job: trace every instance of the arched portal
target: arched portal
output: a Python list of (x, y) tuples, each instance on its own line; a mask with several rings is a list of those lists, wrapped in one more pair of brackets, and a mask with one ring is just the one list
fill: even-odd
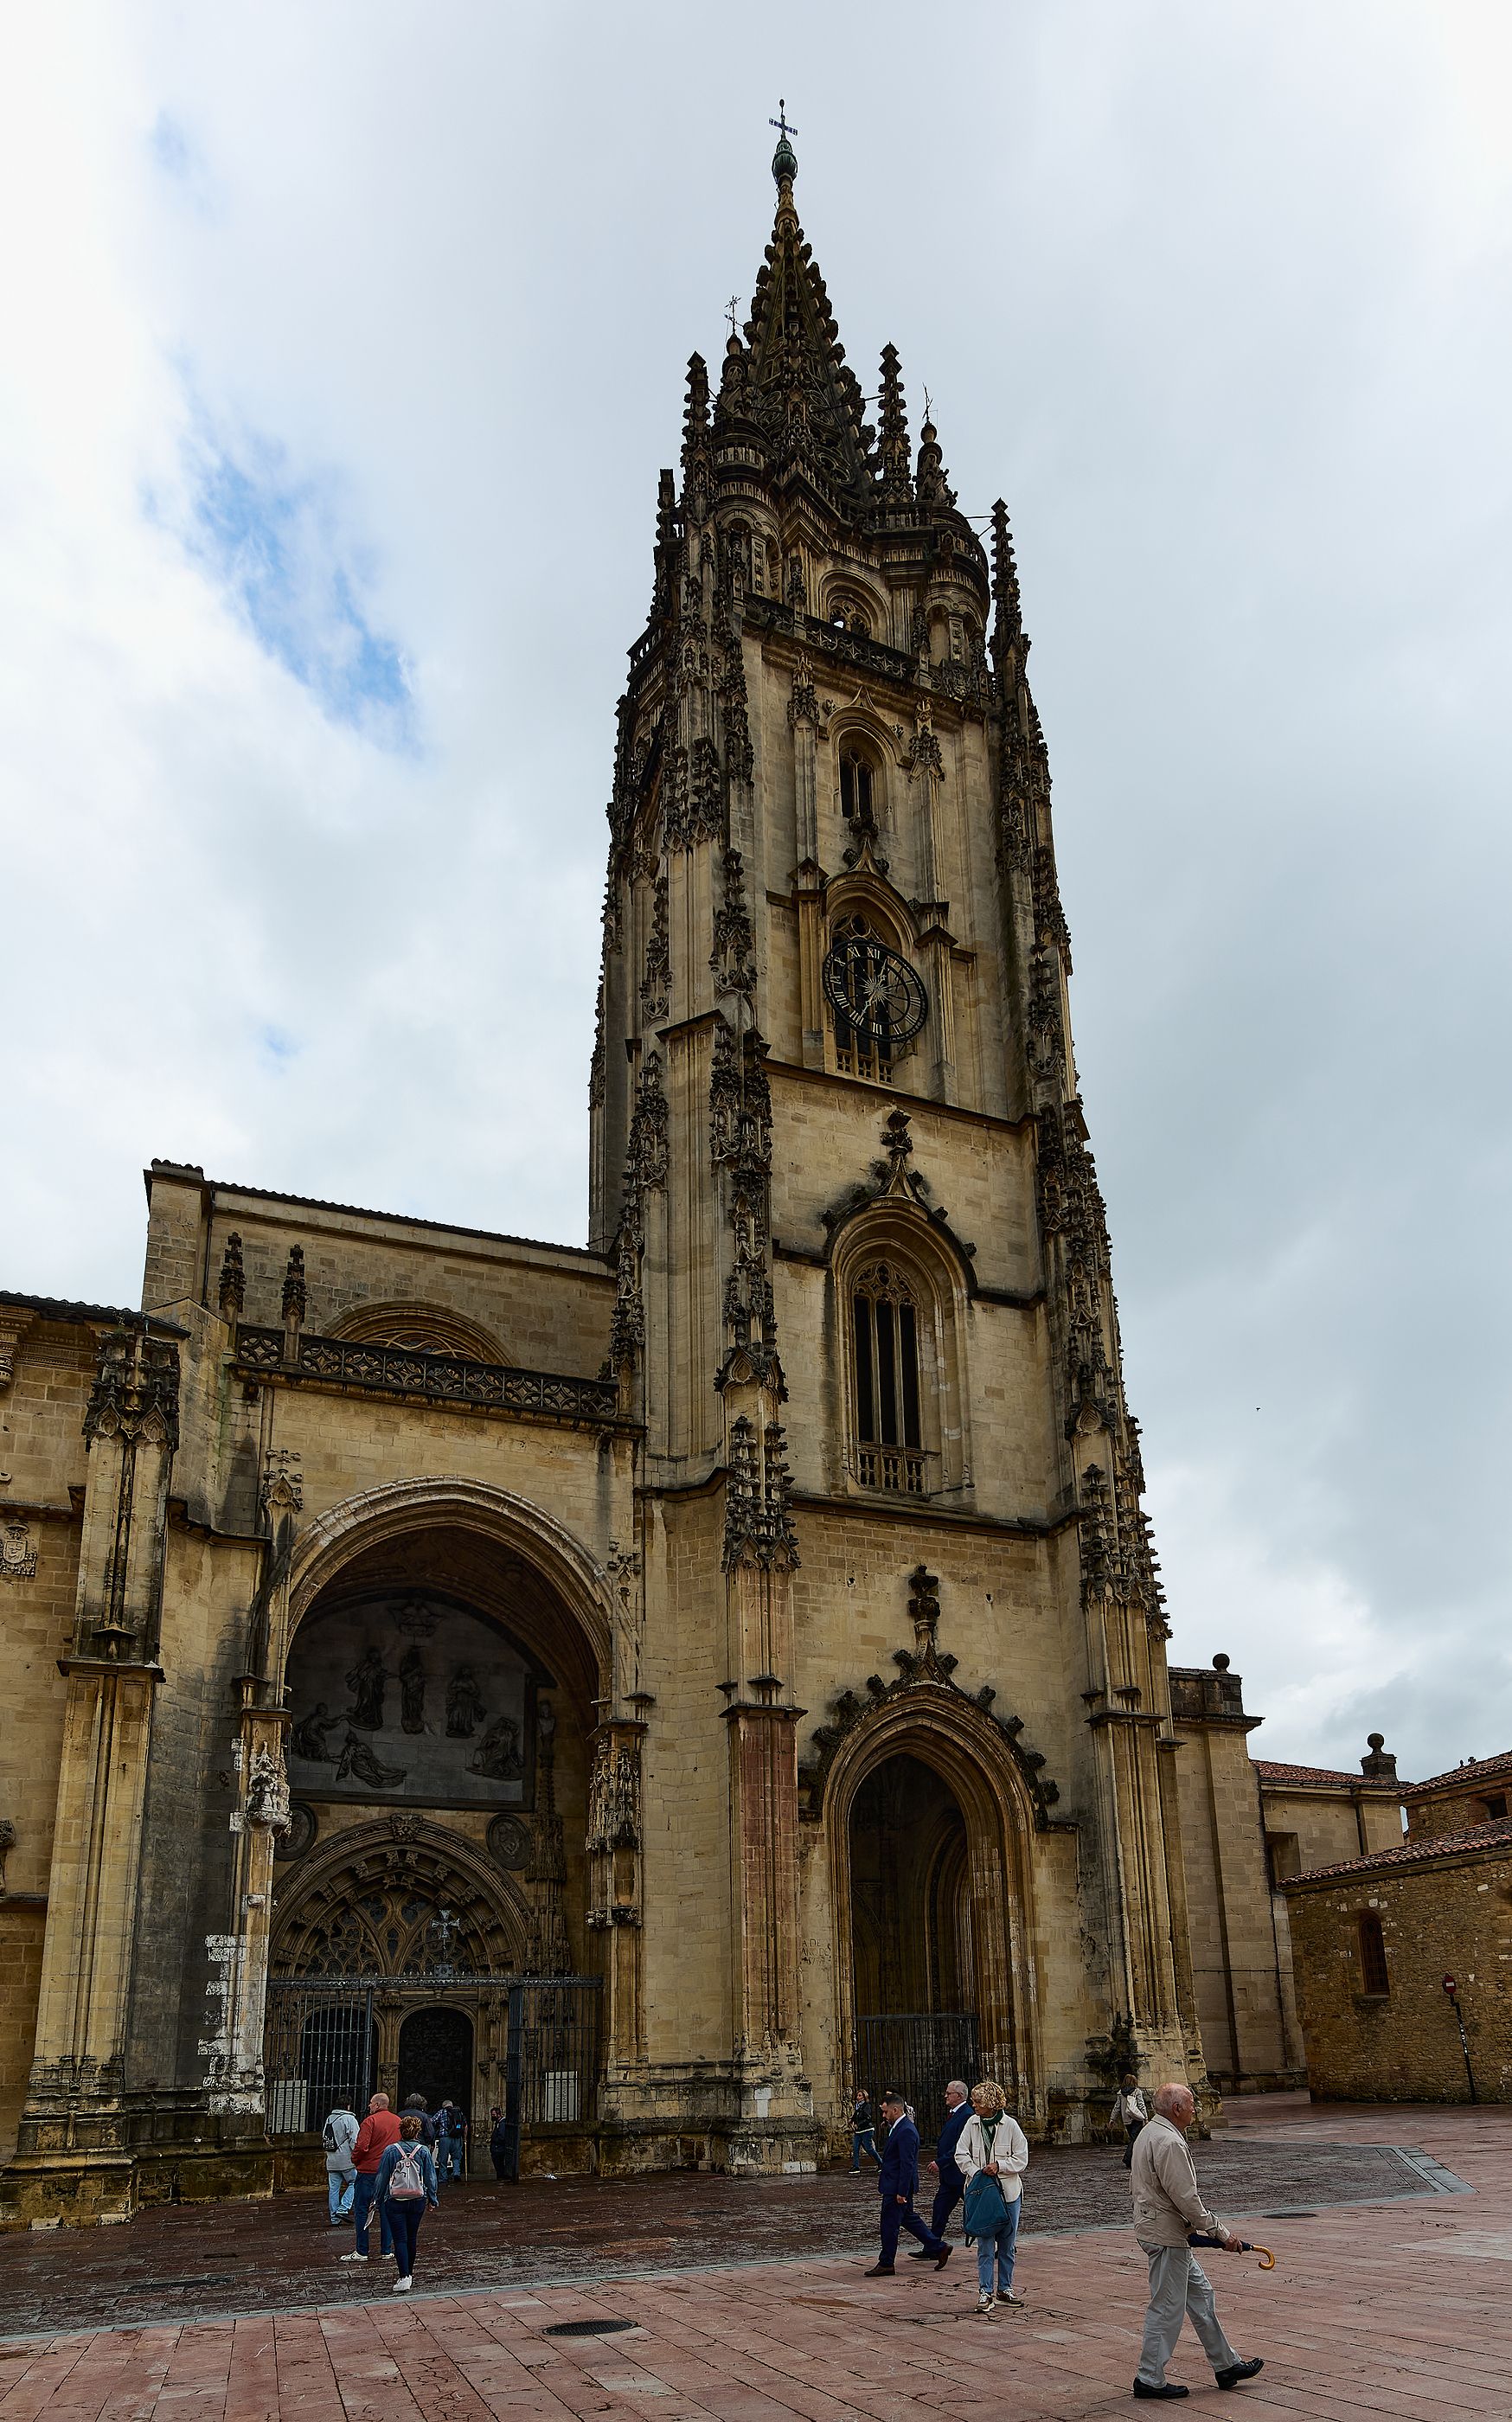
[(980, 2067), (966, 1816), (948, 1783), (924, 1761), (906, 1752), (886, 1758), (864, 1778), (850, 1806), (852, 1965), (858, 2079), (877, 2092), (897, 2084), (917, 2107), (926, 2135), (950, 2077), (972, 2078)]
[(1042, 1809), (1030, 1778), (1036, 1764), (1016, 1747), (1016, 1731), (959, 1690), (928, 1649), (896, 1685), (836, 1701), (836, 1722), (818, 1737), (820, 1763), (808, 1773), (807, 1788), (827, 1830), (831, 1881), (837, 2108), (851, 2084), (904, 2086), (927, 2138), (948, 2077), (989, 2074), (1000, 2079), (1022, 2121), (1037, 2130), (1045, 2116), (1045, 2088), (1035, 1980), (1034, 1838)]
[(470, 2118), (473, 2101), (473, 2022), (466, 2011), (454, 2005), (433, 2005), (412, 2011), (401, 2024), (398, 2048), (398, 2093), (401, 2105), (414, 2094), (422, 2097), (428, 2111), (434, 2111), (447, 2099)]

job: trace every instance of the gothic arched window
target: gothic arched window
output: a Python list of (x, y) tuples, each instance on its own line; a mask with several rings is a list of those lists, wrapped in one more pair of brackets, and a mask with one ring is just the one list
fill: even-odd
[(925, 1454), (922, 1438), (920, 1373), (920, 1304), (906, 1275), (891, 1261), (878, 1259), (859, 1271), (850, 1292), (854, 1386), (856, 1473), (862, 1486), (918, 1495), (925, 1493)]
[(874, 825), (876, 789), (874, 765), (868, 757), (853, 746), (842, 749), (840, 763), (841, 805), (843, 817), (866, 828)]
[(1391, 1989), (1381, 1922), (1376, 1911), (1365, 1911), (1359, 1915), (1358, 1931), (1362, 1990), (1366, 1995), (1388, 1996)]

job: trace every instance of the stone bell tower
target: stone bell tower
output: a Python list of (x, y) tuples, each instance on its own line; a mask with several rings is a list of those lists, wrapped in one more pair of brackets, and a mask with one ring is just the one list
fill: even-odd
[[(744, 2125), (801, 2135), (811, 2100), (843, 2092), (857, 2019), (844, 1808), (827, 1784), (837, 1734), (826, 1707), (852, 1708), (873, 1656), (900, 1664), (937, 1764), (969, 1673), (974, 1708), (1013, 1747), (1000, 1822), (1026, 1836), (1000, 1965), (1019, 1976), (1019, 2002), (980, 2021), (1042, 2125), (1097, 2092), (1097, 2046), (1134, 2041), (1198, 2069), (1171, 1768), (1163, 1605), (1142, 1510), (1139, 1435), (1124, 1403), (1106, 1225), (1079, 1104), (1067, 1020), (1068, 940), (1055, 876), (1047, 753), (1024, 671), (1029, 650), (1005, 508), (992, 511), (990, 557), (956, 501), (931, 420), (912, 448), (898, 352), (883, 349), (874, 428), (794, 205), (797, 163), (785, 126), (773, 164), (777, 217), (743, 333), (731, 333), (716, 393), (701, 356), (689, 362), (680, 472), (660, 475), (652, 605), (620, 710), (591, 1106), (591, 1237), (618, 1272), (611, 1354), (624, 1412), (645, 1422), (647, 1650), (684, 1682), (685, 1726), (724, 1731), (725, 1833), (732, 2078)], [(977, 1848), (957, 1927), (986, 2004), (992, 1861)], [(909, 1590), (936, 1589), (942, 1658), (903, 1646)]]

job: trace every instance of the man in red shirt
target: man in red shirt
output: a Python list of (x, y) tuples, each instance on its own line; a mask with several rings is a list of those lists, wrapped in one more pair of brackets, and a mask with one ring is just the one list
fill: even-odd
[[(356, 2176), (353, 2212), (355, 2228), (355, 2249), (340, 2257), (344, 2262), (367, 2262), (369, 2258), (369, 2231), (370, 2212), (383, 2154), (401, 2135), (401, 2122), (390, 2109), (388, 2097), (381, 2092), (373, 2094), (352, 2150)], [(382, 2253), (390, 2252), (386, 2217), (380, 2207)]]

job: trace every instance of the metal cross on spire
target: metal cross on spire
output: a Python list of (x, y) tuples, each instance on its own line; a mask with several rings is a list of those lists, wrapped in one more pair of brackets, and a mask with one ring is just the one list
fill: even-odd
[(780, 96), (780, 115), (778, 119), (769, 120), (769, 124), (778, 129), (784, 141), (800, 131), (794, 125), (789, 123), (785, 118), (785, 99)]
[(731, 337), (737, 335), (737, 313), (740, 298), (738, 294), (732, 294), (725, 307), (725, 313), (730, 324)]

